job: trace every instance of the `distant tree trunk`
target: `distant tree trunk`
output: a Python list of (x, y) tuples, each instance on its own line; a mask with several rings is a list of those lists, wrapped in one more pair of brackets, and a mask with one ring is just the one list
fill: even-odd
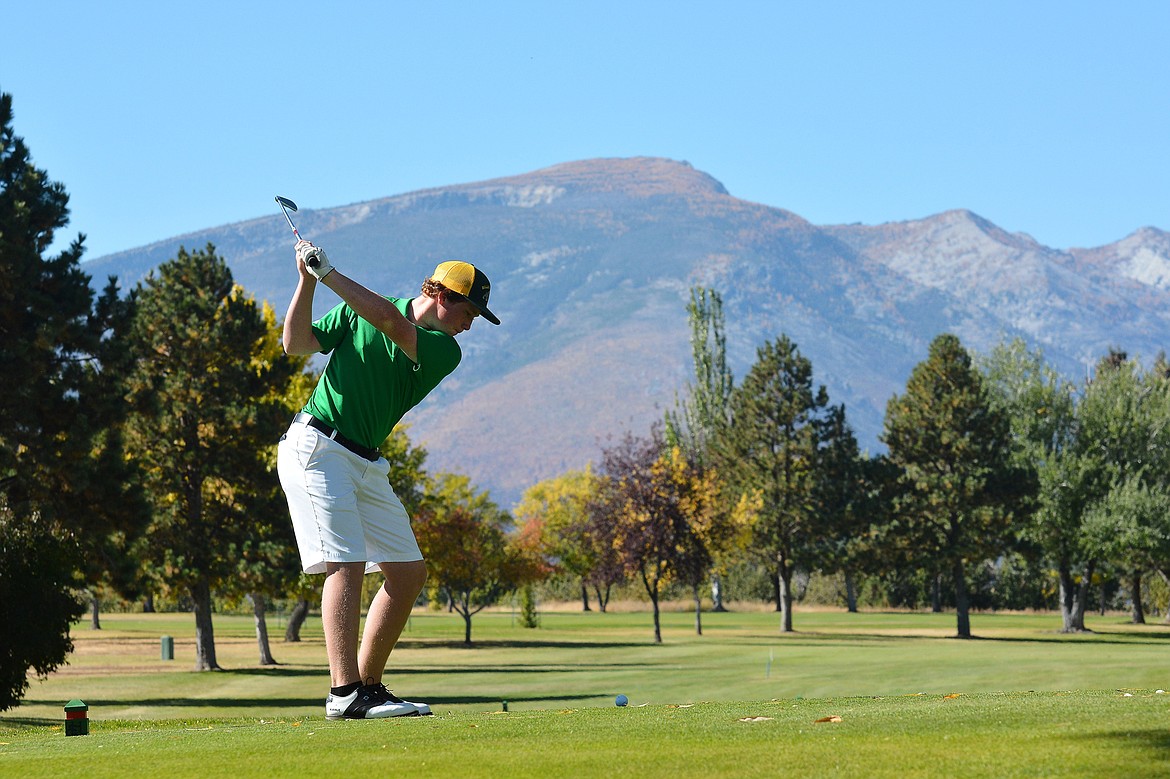
[(662, 644), (660, 620), (659, 593), (655, 590), (651, 595), (651, 599), (653, 611), (654, 637), (655, 643)]
[[(1161, 577), (1168, 587), (1170, 587), (1170, 576), (1168, 576), (1165, 570), (1159, 568), (1158, 572)], [(1166, 607), (1163, 621), (1170, 624), (1170, 605)]]
[(250, 593), (247, 598), (252, 602), (259, 653), (259, 665), (278, 665), (271, 653), (266, 622), (266, 599), (261, 593)]
[(853, 573), (847, 570), (844, 575), (846, 592), (847, 609), (849, 613), (858, 613), (857, 601), (856, 588)]
[(606, 614), (608, 601), (610, 599), (611, 589), (611, 585), (605, 585), (604, 591), (599, 584), (594, 586), (595, 593), (599, 606), (599, 611)]
[(722, 595), (721, 578), (718, 573), (712, 575), (711, 584), (713, 607), (712, 612), (721, 613), (726, 611), (723, 601)]
[(309, 612), (309, 603), (307, 599), (303, 598), (299, 598), (294, 605), (291, 611), (288, 624), (286, 628), (285, 637), (285, 642), (301, 642), (300, 632), (301, 628), (306, 620)]
[(957, 618), (957, 637), (962, 638), (971, 638), (968, 594), (963, 563), (961, 559), (956, 559), (953, 563), (953, 572), (955, 592), (955, 599)]
[(781, 561), (778, 580), (780, 595), (780, 602), (782, 606), (782, 632), (793, 632), (793, 617), (792, 612), (793, 600), (792, 585), (793, 569), (785, 563)]
[(1061, 560), (1058, 564), (1059, 592), (1060, 605), (1062, 620), (1062, 627), (1061, 632), (1067, 633), (1080, 632), (1088, 632), (1084, 622), (1086, 603), (1088, 592), (1088, 583), (1091, 579), (1094, 564), (1090, 563), (1086, 566), (1085, 574), (1080, 583), (1074, 581), (1070, 563)]
[(694, 583), (692, 587), (693, 598), (695, 609), (695, 627), (697, 635), (702, 635), (701, 602), (701, 597), (698, 583)]
[(1099, 589), (1099, 613), (1101, 617), (1105, 616), (1107, 608), (1107, 602), (1106, 583), (1104, 579), (1102, 579)]
[(450, 607), (452, 611), (463, 617), (465, 630), (464, 643), (467, 647), (472, 645), (472, 619), (475, 613), (478, 613), (478, 609), (473, 610), (471, 603), (471, 593), (468, 589), (459, 591), (457, 597), (454, 592), (448, 589)]
[(783, 606), (781, 580), (781, 574), (779, 568), (773, 572), (771, 579), (771, 583), (773, 591), (773, 599), (775, 606), (775, 611), (781, 613), (784, 611)]
[(640, 576), (652, 605), (655, 643), (662, 644), (660, 620), (660, 608), (659, 604), (660, 596), (661, 575), (652, 578), (648, 572), (644, 568), (640, 570)]
[(155, 613), (154, 597), (153, 593), (148, 593), (145, 597), (143, 603), (143, 613)]
[(209, 582), (205, 579), (201, 579), (190, 587), (189, 593), (193, 601), (196, 626), (195, 645), (196, 656), (193, 670), (198, 671), (220, 670), (216, 660), (213, 628), (210, 589)]
[(942, 613), (942, 598), (941, 573), (935, 573), (932, 580), (931, 591), (932, 613)]
[(101, 630), (99, 606), (100, 607), (98, 595), (95, 590), (89, 590), (88, 593), (91, 599), (91, 629), (96, 630)]
[(587, 585), (583, 577), (582, 579), (581, 584), (582, 612), (587, 612), (591, 611), (588, 594)]
[(1142, 602), (1142, 573), (1139, 571), (1135, 571), (1131, 574), (1130, 585), (1132, 601), (1132, 622), (1135, 624), (1145, 624), (1144, 608)]

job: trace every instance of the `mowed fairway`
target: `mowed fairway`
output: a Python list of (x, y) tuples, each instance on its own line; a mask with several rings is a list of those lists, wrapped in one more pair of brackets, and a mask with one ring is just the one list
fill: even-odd
[[(216, 616), (219, 673), (193, 673), (193, 618), (188, 614), (104, 616), (101, 632), (78, 625), (72, 662), (44, 682), (34, 681), (23, 705), (0, 716), (0, 776), (296, 776), (336, 776), (342, 759), (345, 774), (404, 771), (453, 776), (1042, 776), (1170, 776), (1170, 694), (1170, 626), (1130, 626), (1122, 616), (1090, 617), (1091, 635), (1061, 636), (1056, 615), (974, 615), (975, 640), (955, 640), (953, 614), (796, 612), (794, 634), (780, 634), (777, 614), (755, 610), (703, 615), (704, 635), (695, 635), (693, 613), (664, 613), (664, 644), (652, 643), (649, 613), (545, 612), (540, 629), (523, 629), (507, 610), (475, 616), (472, 649), (462, 646), (462, 621), (455, 615), (418, 611), (392, 660), (388, 684), (405, 697), (429, 701), (437, 716), (397, 721), (326, 722), (322, 715), (328, 677), (318, 618), (308, 621), (300, 644), (284, 644), (280, 620), (270, 622), (277, 667), (260, 667), (251, 618)], [(90, 737), (65, 738), (62, 706), (75, 697), (90, 705)], [(175, 660), (160, 660), (162, 635), (174, 637)], [(630, 697), (629, 708), (613, 706), (618, 692)]]

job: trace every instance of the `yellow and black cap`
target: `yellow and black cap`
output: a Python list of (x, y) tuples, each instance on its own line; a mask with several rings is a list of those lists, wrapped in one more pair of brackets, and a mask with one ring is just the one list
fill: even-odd
[(439, 263), (430, 279), (441, 284), (448, 289), (467, 298), (485, 319), (494, 324), (499, 325), (500, 321), (487, 307), (490, 291), (490, 283), (486, 275), (470, 263), (455, 260)]

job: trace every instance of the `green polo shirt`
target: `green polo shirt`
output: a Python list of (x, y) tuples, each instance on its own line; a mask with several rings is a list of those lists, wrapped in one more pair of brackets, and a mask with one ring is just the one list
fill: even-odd
[[(338, 430), (344, 436), (371, 448), (379, 448), (401, 418), (458, 366), (462, 353), (453, 336), (416, 325), (418, 363), (412, 362), (393, 341), (355, 313), (347, 304), (341, 303), (312, 324), (312, 329), (320, 344), (322, 352), (330, 355), (326, 368), (303, 410)], [(388, 298), (405, 316), (412, 299)]]

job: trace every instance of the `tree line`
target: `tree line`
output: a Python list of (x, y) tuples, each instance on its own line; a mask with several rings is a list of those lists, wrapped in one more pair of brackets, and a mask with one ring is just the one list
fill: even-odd
[[(461, 614), (471, 644), (473, 616), (508, 593), (566, 580), (603, 611), (615, 587), (633, 582), (652, 605), (655, 641), (660, 641), (659, 608), (664, 592), (689, 591), (699, 633), (707, 591), (717, 611), (738, 570), (763, 571), (786, 631), (793, 629), (794, 582), (810, 571), (844, 574), (849, 608), (856, 608), (855, 582), (883, 587), (892, 603), (911, 601), (925, 585), (937, 596), (947, 584), (962, 636), (971, 636), (972, 581), (1005, 559), (1031, 572), (1055, 571), (1064, 630), (1082, 630), (1089, 587), (1103, 575), (1124, 580), (1140, 612), (1142, 577), (1166, 572), (1168, 369), (1161, 357), (1149, 371), (1117, 350), (1104, 357), (1091, 379), (1074, 386), (1018, 341), (977, 359), (951, 334), (940, 335), (887, 409), (881, 455), (861, 452), (841, 404), (834, 405), (796, 344), (782, 335), (758, 348), (756, 361), (737, 385), (726, 363), (722, 300), (716, 291), (698, 288), (688, 303), (695, 378), (659, 424), (605, 447), (598, 464), (535, 484), (509, 514), (461, 475), (426, 471), (426, 453), (400, 427), (383, 445), (391, 481), (410, 514), (430, 572), (426, 599)], [(66, 190), (33, 165), (28, 149), (12, 129), (12, 98), (0, 93), (0, 369), (5, 384), (0, 396), (0, 711), (20, 702), (32, 673), (46, 675), (68, 659), (70, 627), (89, 609), (92, 628), (99, 629), (102, 598), (140, 600), (148, 610), (157, 595), (189, 606), (196, 621), (196, 669), (216, 670), (213, 612), (226, 604), (248, 603), (255, 614), (260, 663), (272, 663), (264, 609), (274, 597), (296, 602), (286, 639), (293, 640), (318, 588), (301, 572), (275, 469), (275, 442), (316, 379), (306, 360), (283, 354), (275, 313), (238, 286), (214, 246), (180, 252), (127, 291), (112, 277), (98, 294), (80, 264), (85, 236), (51, 256), (54, 234), (69, 222)]]
[(856, 611), (858, 580), (881, 592), (883, 605), (916, 607), (924, 593), (938, 611), (945, 599), (955, 608), (958, 637), (971, 637), (972, 608), (1059, 608), (1064, 632), (1083, 631), (1090, 588), (1115, 582), (1128, 592), (1135, 622), (1144, 622), (1143, 583), (1151, 575), (1170, 583), (1170, 364), (1161, 354), (1149, 369), (1116, 348), (1109, 350), (1080, 385), (1067, 379), (1020, 339), (1001, 343), (984, 356), (970, 353), (952, 333), (937, 336), (902, 391), (888, 401), (881, 438), (886, 453), (861, 452), (841, 404), (831, 404), (825, 387), (814, 385), (811, 361), (784, 335), (758, 348), (756, 360), (737, 387), (726, 365), (722, 302), (716, 290), (695, 288), (689, 305), (695, 377), (660, 425), (605, 449), (599, 469), (566, 473), (530, 488), (517, 508), (518, 519), (537, 528), (546, 556), (580, 581), (583, 607), (588, 608), (590, 587), (603, 611), (611, 586), (630, 579), (641, 583), (654, 612), (655, 640), (660, 640), (658, 605), (664, 586), (691, 592), (701, 633), (701, 587), (711, 586), (711, 600), (718, 611), (728, 572), (756, 569), (769, 580), (783, 631), (793, 631), (793, 578), (799, 573), (841, 574), (846, 584), (845, 604)]

